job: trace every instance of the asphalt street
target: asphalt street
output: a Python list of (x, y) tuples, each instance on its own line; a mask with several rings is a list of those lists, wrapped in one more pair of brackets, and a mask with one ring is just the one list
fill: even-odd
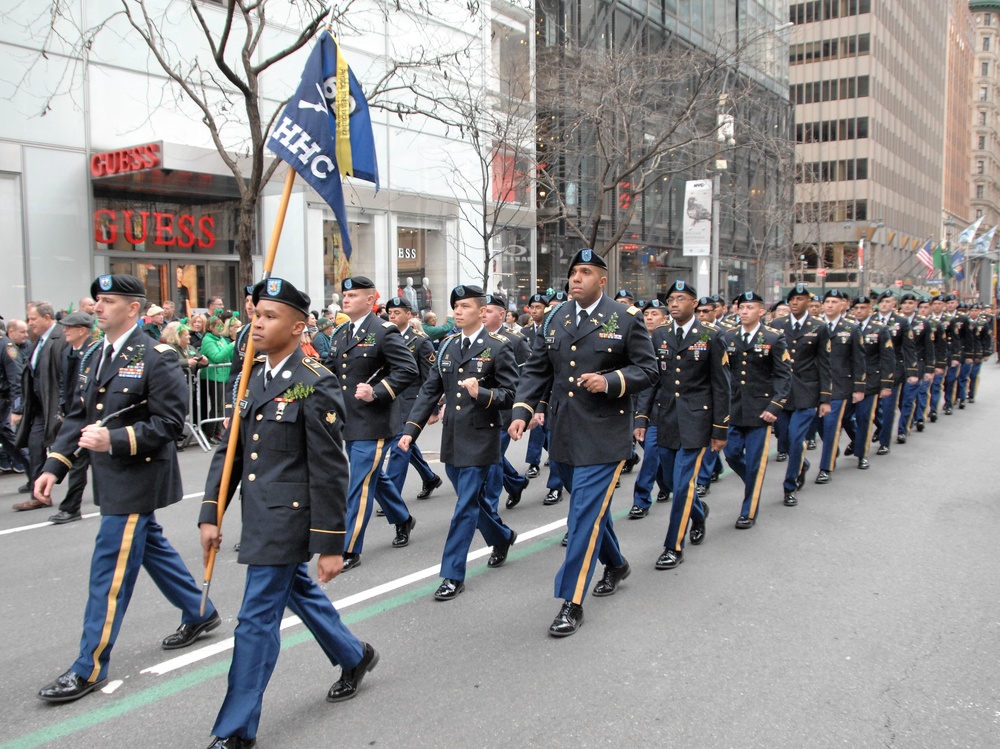
[[(759, 749), (857, 747), (1000, 748), (1000, 533), (995, 426), (1000, 420), (1000, 367), (991, 362), (984, 369), (978, 403), (945, 417), (860, 472), (854, 459), (842, 459), (829, 486), (813, 485), (820, 453), (807, 453), (814, 467), (794, 509), (782, 505), (783, 464), (770, 463), (758, 526), (745, 532), (734, 529), (743, 487), (730, 471), (711, 489), (707, 538), (676, 571), (656, 571), (670, 506), (656, 503), (647, 519), (627, 520), (635, 474), (625, 476), (612, 504), (618, 534), (634, 572), (613, 597), (585, 600), (586, 625), (572, 638), (552, 639), (546, 631), (560, 604), (552, 596), (568, 502), (543, 507), (545, 469), (516, 509), (500, 513), (521, 535), (505, 568), (488, 571), (482, 539), (476, 536), (466, 592), (450, 603), (431, 599), (455, 494), (447, 483), (427, 501), (414, 500), (420, 482), (412, 472), (404, 494), (417, 521), (409, 548), (391, 549), (392, 528), (373, 516), (361, 566), (324, 586), (356, 634), (374, 645), (382, 657), (355, 700), (331, 706), (323, 698), (340, 671), (332, 668), (303, 626), (291, 619), (283, 632), (283, 650), (265, 697), (258, 744), (262, 749), (293, 747), (670, 747)], [(0, 562), (3, 566), (0, 747), (205, 747), (223, 695), (244, 572), (231, 548), (239, 536), (238, 511), (228, 513), (212, 593), (225, 624), (188, 650), (163, 652), (159, 641), (177, 626), (180, 617), (142, 573), (112, 657), (109, 686), (72, 704), (53, 706), (37, 700), (36, 691), (69, 667), (77, 653), (97, 516), (59, 527), (44, 523), (49, 511), (12, 512), (19, 476), (0, 476)], [(192, 446), (180, 455), (188, 498), (156, 515), (200, 583), (202, 569), (196, 521), (209, 456)], [(426, 451), (437, 449), (438, 428), (431, 428), (419, 442)], [(509, 456), (522, 468), (526, 440), (512, 445)], [(96, 512), (88, 493), (83, 512)]]

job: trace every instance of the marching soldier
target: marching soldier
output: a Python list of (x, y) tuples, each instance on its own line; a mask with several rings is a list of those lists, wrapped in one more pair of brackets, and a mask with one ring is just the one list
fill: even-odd
[(745, 291), (738, 308), (742, 324), (740, 328), (729, 330), (723, 336), (731, 368), (731, 392), (730, 421), (725, 451), (726, 461), (744, 483), (744, 498), (735, 527), (741, 530), (755, 526), (761, 490), (766, 471), (772, 426), (783, 412), (791, 388), (792, 368), (783, 333), (761, 323), (766, 311), (763, 298), (754, 291)]
[(50, 502), (52, 487), (69, 473), (77, 449), (90, 451), (95, 499), (100, 508), (101, 518), (91, 564), (88, 603), (85, 610), (79, 657), (65, 673), (39, 691), (40, 699), (57, 704), (76, 700), (100, 687), (107, 679), (110, 658), (141, 567), (145, 569), (168, 600), (183, 612), (180, 628), (161, 642), (164, 649), (183, 648), (220, 625), (221, 619), (210, 600), (201, 615), (201, 591), (155, 519), (155, 510), (180, 502), (183, 493), (175, 443), (183, 432), (188, 402), (188, 390), (174, 351), (168, 344), (157, 344), (138, 328), (139, 312), (145, 308), (145, 288), (138, 278), (128, 275), (103, 275), (93, 282), (90, 294), (97, 299), (96, 314), (105, 338), (91, 345), (80, 361), (79, 388), (34, 487), (34, 495)]
[(401, 450), (397, 444), (402, 434), (402, 426), (407, 421), (420, 389), (429, 376), (436, 361), (435, 349), (426, 334), (413, 328), (408, 322), (414, 313), (405, 297), (393, 297), (386, 304), (389, 320), (397, 327), (405, 343), (413, 356), (418, 368), (418, 377), (400, 393), (393, 402), (396, 411), (392, 421), (399, 424), (399, 431), (393, 439), (386, 474), (401, 494), (403, 489), (408, 466), (412, 465), (417, 471), (422, 481), (422, 487), (416, 499), (425, 499), (442, 484), (441, 478), (434, 473), (424, 458), (418, 446), (414, 445), (408, 452)]
[(887, 455), (890, 451), (890, 443), (894, 425), (897, 405), (900, 399), (903, 384), (918, 385), (922, 374), (918, 369), (913, 334), (908, 320), (895, 312), (896, 302), (894, 294), (889, 290), (885, 290), (878, 297), (878, 322), (887, 328), (891, 338), (896, 361), (893, 376), (893, 384), (890, 395), (880, 398), (877, 410), (876, 421), (880, 446), (877, 451), (876, 455)]
[(354, 698), (365, 674), (376, 666), (379, 656), (370, 644), (361, 642), (346, 628), (326, 594), (309, 576), (308, 561), (316, 553), (319, 581), (326, 583), (342, 572), (348, 469), (341, 433), (344, 421), (343, 399), (335, 376), (303, 352), (299, 345), (309, 312), (310, 299), (285, 280), (271, 277), (252, 287), (256, 312), (251, 329), (257, 353), (244, 400), (237, 405), (242, 415), (228, 497), (218, 496), (227, 452), (224, 445), (214, 454), (199, 518), (200, 535), (206, 563), (211, 547), (219, 548), (218, 501), (231, 502), (237, 483), (241, 485), (242, 534), (239, 562), (247, 565), (244, 597), (239, 615), (226, 695), (212, 731), (216, 735), (208, 749), (246, 749), (255, 745), (264, 692), (280, 652), (280, 622), (286, 606), (303, 621), (334, 666), (342, 667), (341, 678), (328, 690), (327, 701), (336, 702)]
[[(831, 386), (829, 331), (820, 321), (809, 313), (808, 308), (812, 296), (805, 284), (797, 284), (788, 294), (790, 314), (774, 322), (771, 327), (782, 334), (792, 365), (792, 379), (788, 396), (779, 414), (777, 423), (784, 434), (788, 463), (783, 484), (785, 506), (796, 506), (798, 502), (796, 491), (802, 488), (810, 465), (805, 456), (808, 434), (816, 417), (824, 417), (830, 412)], [(783, 451), (779, 438), (779, 453)]]
[(982, 363), (988, 361), (993, 351), (993, 320), (990, 306), (985, 306), (979, 310), (974, 326), (978, 346), (977, 351), (977, 360), (973, 362), (970, 378), (968, 397), (968, 403), (974, 403), (977, 392)]
[(904, 445), (915, 422), (918, 433), (924, 431), (924, 414), (930, 385), (933, 381), (936, 369), (935, 348), (935, 332), (926, 316), (917, 313), (918, 301), (915, 294), (906, 291), (901, 298), (901, 314), (911, 331), (916, 362), (916, 378), (908, 377), (903, 388), (896, 442)]
[[(543, 424), (530, 429), (529, 437), (525, 459), (528, 466), (525, 476), (529, 479), (536, 478), (539, 474), (543, 446), (547, 451), (549, 440), (549, 433)], [(542, 294), (535, 293), (529, 300), (528, 311), (532, 323), (522, 330), (525, 335), (530, 352), (534, 346), (535, 338), (542, 335), (542, 323), (550, 302), (549, 298)], [(538, 413), (544, 413), (546, 404), (543, 400), (539, 405)], [(513, 506), (508, 503), (508, 508)]]
[[(724, 331), (735, 328), (724, 315), (726, 307), (720, 295), (716, 294), (711, 297), (703, 297), (699, 299), (696, 314), (699, 322), (712, 324)], [(711, 483), (718, 480), (722, 470), (719, 452), (710, 448), (706, 454), (697, 475), (696, 492), (701, 499), (708, 495)], [(733, 305), (734, 310), (739, 310), (735, 301)], [(737, 326), (739, 322), (737, 314)]]
[[(716, 325), (696, 320), (694, 313), (699, 301), (695, 289), (682, 281), (676, 281), (668, 290), (667, 300), (672, 321), (659, 326), (653, 333), (653, 344), (660, 366), (659, 380), (655, 387), (640, 396), (639, 414), (650, 414), (655, 403), (657, 434), (662, 470), (671, 475), (674, 498), (663, 551), (655, 563), (656, 570), (674, 569), (683, 562), (684, 538), (691, 520), (690, 541), (695, 546), (704, 541), (709, 508), (696, 493), (696, 480), (702, 462), (709, 448), (720, 452), (726, 445), (730, 404), (730, 370), (722, 333)], [(636, 438), (643, 439), (647, 419), (637, 419)]]
[(869, 469), (868, 453), (878, 400), (892, 394), (896, 361), (892, 340), (889, 330), (874, 319), (870, 296), (859, 296), (854, 300), (852, 308), (858, 327), (865, 359), (864, 398), (853, 405), (854, 424), (846, 427), (853, 446), (853, 453), (858, 459), (858, 468), (864, 470)]
[(443, 581), (433, 596), (438, 600), (452, 600), (463, 592), (468, 551), (477, 527), (493, 550), (487, 566), (498, 567), (504, 563), (518, 534), (504, 524), (485, 494), (484, 485), (491, 470), (501, 459), (502, 412), (512, 404), (518, 376), (512, 347), (505, 337), (487, 332), (482, 320), (482, 311), (486, 302), (484, 290), (475, 286), (457, 286), (450, 295), (455, 323), (462, 331), (442, 340), (435, 366), (422, 387), (398, 445), (405, 451), (422, 431), (430, 416), (438, 412), (441, 396), (445, 397), (441, 451), (441, 458), (457, 494), (457, 502), (445, 544), (440, 573)]
[(393, 402), (418, 376), (417, 366), (396, 325), (378, 318), (372, 311), (376, 296), (374, 283), (366, 277), (359, 276), (343, 280), (341, 307), (350, 320), (336, 328), (331, 337), (331, 353), (326, 365), (340, 380), (345, 409), (344, 439), (351, 466), (347, 506), (347, 538), (344, 555), (344, 571), (350, 570), (360, 564), (365, 531), (373, 510), (373, 501), (377, 495), (387, 521), (395, 526), (396, 534), (391, 546), (398, 549), (407, 546), (415, 522), (398, 490), (381, 470), (387, 444), (400, 430), (393, 422)]
[[(829, 363), (831, 390), (829, 412), (823, 417), (822, 432), (823, 448), (819, 470), (815, 483), (820, 485), (829, 483), (839, 455), (839, 437), (847, 410), (864, 399), (866, 366), (860, 333), (857, 324), (844, 317), (847, 299), (839, 289), (829, 289), (824, 296), (824, 315), (820, 321), (826, 329), (826, 335), (829, 341)], [(793, 353), (793, 378), (796, 371)]]
[(936, 422), (938, 406), (940, 401), (945, 377), (950, 364), (949, 352), (950, 346), (950, 338), (948, 332), (949, 318), (945, 311), (944, 297), (938, 296), (931, 301), (931, 311), (928, 321), (934, 333), (935, 343), (935, 375), (930, 388), (930, 394), (926, 415), (931, 423)]
[(543, 321), (544, 335), (537, 338), (518, 387), (509, 432), (513, 440), (519, 440), (544, 394), (551, 393), (547, 417), (552, 438), (550, 464), (571, 494), (566, 557), (555, 579), (555, 596), (565, 601), (548, 631), (558, 637), (573, 635), (583, 623), (583, 599), (598, 559), (605, 565), (604, 575), (593, 591), (595, 596), (611, 596), (631, 570), (620, 549), (611, 519), (610, 502), (616, 482), (632, 452), (633, 424), (632, 394), (650, 388), (656, 377), (656, 364), (650, 339), (636, 308), (618, 304), (603, 294), (607, 279), (607, 262), (590, 248), (579, 250), (569, 263), (569, 285), (574, 299), (553, 309)]

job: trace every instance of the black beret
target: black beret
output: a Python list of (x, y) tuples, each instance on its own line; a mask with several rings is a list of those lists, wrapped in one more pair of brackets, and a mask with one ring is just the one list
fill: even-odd
[(862, 295), (855, 298), (851, 303), (851, 308), (860, 304), (871, 304), (871, 297), (864, 295)]
[(725, 306), (726, 302), (719, 292), (711, 295), (709, 298), (712, 302), (721, 306)]
[(819, 295), (817, 294), (813, 294), (810, 301), (818, 302), (822, 301)]
[(629, 290), (625, 289), (619, 289), (614, 298), (616, 300), (627, 298), (630, 299), (634, 299), (634, 295)]
[[(783, 305), (787, 306), (787, 301), (783, 299), (779, 299), (773, 303), (770, 308), (770, 312), (776, 312), (777, 308)], [(738, 303), (738, 300), (734, 303)]]
[(505, 297), (503, 295), (496, 293), (486, 294), (486, 305), (492, 305), (500, 307), (505, 310), (507, 309), (507, 305)]
[(583, 248), (576, 253), (571, 260), (568, 267), (568, 273), (571, 273), (573, 268), (577, 265), (582, 264), (592, 265), (608, 271), (608, 266), (605, 260), (597, 252), (590, 248)]
[(788, 292), (787, 297), (789, 300), (794, 297), (801, 296), (812, 297), (812, 293), (808, 289), (804, 283), (798, 283)]
[(147, 293), (142, 282), (135, 276), (124, 274), (101, 275), (91, 284), (90, 295), (95, 299), (101, 294), (108, 294), (124, 296), (145, 297)]
[(385, 305), (387, 309), (393, 309), (400, 308), (408, 311), (412, 311), (412, 308), (409, 302), (403, 297), (393, 297), (387, 301)]
[(539, 303), (547, 306), (549, 302), (549, 298), (543, 294), (537, 293), (530, 297), (529, 301), (529, 305), (532, 304)]
[(666, 310), (667, 306), (664, 302), (656, 298), (654, 298), (645, 303), (642, 307), (643, 311), (650, 309), (655, 309)]
[(359, 289), (375, 289), (375, 283), (370, 279), (363, 276), (357, 276), (353, 277), (345, 278), (342, 283), (342, 290), (345, 291)]
[(245, 286), (245, 295), (250, 296), (252, 296), (254, 287), (253, 283)]
[(569, 297), (567, 293), (563, 291), (556, 291), (550, 299), (550, 303), (561, 303), (567, 301)]
[(681, 280), (676, 280), (666, 291), (667, 298), (674, 293), (685, 293), (697, 299), (698, 297), (695, 287)]
[(709, 306), (714, 306), (715, 302), (712, 297), (705, 296), (707, 297), (701, 297), (698, 301), (698, 307)]
[(841, 290), (836, 288), (833, 288), (826, 291), (823, 298), (825, 300), (829, 298), (844, 299), (848, 298)]
[(465, 285), (458, 285), (452, 291), (450, 297), (450, 304), (453, 309), (458, 300), (463, 299), (468, 299), (485, 297), (485, 293), (482, 288), (477, 286)]
[(747, 302), (757, 302), (763, 304), (765, 300), (756, 291), (748, 290), (742, 293), (738, 298), (738, 303)]
[(908, 301), (917, 301), (917, 297), (914, 293), (910, 292), (904, 292), (899, 300), (903, 302)]
[(90, 314), (79, 311), (75, 311), (62, 317), (58, 322), (65, 327), (81, 327), (92, 328), (94, 324), (94, 316)]
[(878, 295), (877, 300), (881, 301), (888, 298), (895, 298), (894, 294), (891, 290), (887, 289)]
[(308, 316), (310, 312), (311, 297), (296, 289), (289, 281), (279, 278), (272, 277), (261, 281), (254, 285), (251, 299), (256, 306), (262, 298), (288, 305)]
[(942, 301), (947, 302), (956, 301), (957, 299), (956, 295), (952, 293), (948, 293), (942, 297)]

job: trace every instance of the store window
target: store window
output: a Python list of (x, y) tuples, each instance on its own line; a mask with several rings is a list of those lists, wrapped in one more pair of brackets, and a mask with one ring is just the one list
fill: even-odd
[(397, 230), (397, 241), (396, 245), (398, 278), (395, 295), (406, 298), (422, 312), (434, 310), (442, 321), (447, 316), (450, 290), (445, 287), (447, 283), (444, 240), (442, 232), (434, 228), (405, 227), (405, 218)]
[(508, 308), (521, 312), (526, 308), (528, 298), (536, 292), (534, 280), (532, 276), (532, 258), (530, 249), (533, 245), (532, 231), (528, 229), (509, 229), (502, 232), (498, 239), (503, 243), (496, 248), (491, 267), (490, 289), (503, 293), (508, 302)]

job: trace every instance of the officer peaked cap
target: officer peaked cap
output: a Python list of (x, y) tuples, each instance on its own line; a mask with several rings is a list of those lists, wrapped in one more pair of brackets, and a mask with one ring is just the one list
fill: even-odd
[(272, 277), (261, 281), (254, 285), (253, 289), (252, 300), (255, 307), (262, 299), (278, 302), (292, 307), (308, 317), (310, 313), (311, 300), (309, 296), (295, 288), (289, 281), (279, 278)]
[(123, 296), (141, 297), (145, 298), (146, 290), (142, 282), (136, 276), (125, 274), (114, 274), (112, 275), (103, 275), (94, 280), (90, 288), (90, 296), (95, 299), (101, 294), (107, 294)]

